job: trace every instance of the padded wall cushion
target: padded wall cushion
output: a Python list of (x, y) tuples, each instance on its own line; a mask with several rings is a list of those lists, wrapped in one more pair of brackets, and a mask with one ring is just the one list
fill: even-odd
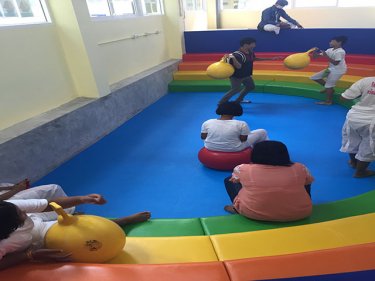
[(128, 281), (198, 281), (205, 280), (226, 281), (230, 281), (225, 268), (221, 262), (211, 262), (209, 263), (170, 264), (166, 265), (118, 265), (96, 264), (29, 264), (8, 269), (4, 271), (0, 271), (0, 280), (15, 281), (83, 281)]
[(128, 237), (123, 252), (119, 255), (107, 263), (116, 264), (152, 264), (175, 263), (202, 262), (217, 261), (217, 257), (209, 237), (207, 236), (186, 236), (184, 237)]
[[(229, 80), (174, 80), (169, 83), (168, 88), (169, 92), (227, 92), (230, 88), (230, 84)], [(263, 92), (264, 85), (272, 81), (255, 80), (255, 92)]]
[(155, 237), (178, 236), (195, 236), (204, 235), (204, 231), (199, 218), (194, 218), (190, 219), (152, 219), (146, 222), (128, 225), (123, 228), (128, 237)]
[(201, 218), (202, 225), (204, 230), (207, 235), (241, 232), (253, 231), (270, 229), (316, 223), (354, 216), (370, 213), (375, 213), (375, 190), (350, 198), (323, 204), (313, 205), (313, 211), (311, 216), (305, 219), (293, 222), (266, 222), (251, 220), (239, 215), (220, 216), (214, 217)]
[(229, 260), (256, 257), (279, 255), (297, 253), (355, 245), (375, 242), (375, 213), (363, 215), (308, 225), (299, 226), (277, 229), (229, 234), (214, 235), (210, 236), (217, 254), (220, 260)]
[[(285, 278), (338, 273), (341, 272), (350, 272), (364, 270), (375, 269), (375, 243), (357, 245), (317, 251), (286, 255), (229, 261), (224, 262), (232, 281), (262, 280), (266, 279)], [(361, 279), (351, 279), (354, 280), (363, 280)]]
[(331, 28), (309, 29), (300, 29), (282, 30), (280, 36), (275, 36), (274, 32), (264, 32), (253, 29), (227, 30), (223, 29), (217, 30), (193, 31), (184, 31), (185, 49), (187, 53), (227, 53), (239, 49), (239, 42), (240, 38), (249, 37), (254, 37), (257, 41), (256, 52), (304, 52), (315, 46), (321, 49), (325, 49), (329, 48), (328, 44), (332, 37), (337, 36), (337, 34), (345, 34), (349, 39), (348, 44), (345, 45), (345, 49), (348, 54), (361, 54), (374, 55), (375, 51), (372, 44), (364, 44), (368, 38), (374, 38), (375, 28), (352, 28), (340, 29)]

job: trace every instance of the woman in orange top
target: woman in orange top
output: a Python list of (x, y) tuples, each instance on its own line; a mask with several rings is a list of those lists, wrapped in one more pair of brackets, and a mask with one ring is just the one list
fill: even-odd
[(251, 164), (243, 164), (235, 167), (232, 176), (225, 179), (225, 186), (233, 204), (225, 206), (225, 210), (231, 213), (238, 213), (251, 219), (267, 221), (292, 221), (302, 219), (311, 215), (312, 209), (312, 203), (310, 193), (310, 186), (314, 179), (310, 174), (308, 170), (303, 164), (291, 162), (287, 148), (283, 143), (276, 141), (263, 141), (254, 145), (251, 158)]

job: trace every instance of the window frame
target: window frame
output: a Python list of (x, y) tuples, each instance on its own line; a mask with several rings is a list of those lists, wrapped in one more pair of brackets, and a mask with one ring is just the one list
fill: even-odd
[(45, 0), (37, 0), (34, 2), (39, 3), (40, 11), (43, 16), (38, 17), (32, 16), (28, 16), (26, 17), (22, 16), (22, 13), (19, 8), (19, 4), (17, 0), (10, 0), (13, 4), (14, 5), (16, 10), (17, 16), (7, 17), (3, 15), (5, 15), (2, 4), (1, 6), (0, 4), (0, 28), (16, 26), (32, 25), (51, 24), (51, 19), (48, 7)]
[[(110, 15), (94, 16), (89, 12), (91, 20), (98, 20), (130, 18), (134, 17), (151, 16), (159, 16), (164, 14), (164, 5), (163, 0), (155, 0), (160, 10), (160, 13), (147, 13), (145, 10), (145, 5), (144, 0), (132, 0), (132, 4), (134, 12), (134, 13), (115, 14), (115, 12), (112, 0), (104, 0), (106, 1), (108, 6), (108, 10)], [(86, 1), (87, 5), (89, 5), (87, 0)]]
[[(335, 5), (325, 6), (314, 6), (308, 7), (310, 6), (304, 7), (297, 7), (296, 5), (296, 1), (298, 0), (288, 0), (289, 2), (289, 4), (285, 9), (291, 10), (289, 9), (314, 9), (325, 8), (329, 9), (333, 8), (337, 8), (341, 9), (346, 8), (355, 8), (362, 7), (360, 8), (369, 7), (375, 7), (375, 5), (365, 6), (359, 5), (361, 6), (340, 6), (340, 1), (342, 0), (334, 0), (336, 1)], [(259, 9), (241, 8), (242, 9), (234, 8), (224, 8), (223, 2), (226, 0), (221, 0), (220, 3), (220, 10), (223, 11), (263, 11)], [(276, 1), (277, 0), (273, 1), (276, 2)]]

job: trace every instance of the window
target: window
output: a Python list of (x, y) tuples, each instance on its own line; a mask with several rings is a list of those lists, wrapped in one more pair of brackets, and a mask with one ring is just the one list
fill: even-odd
[[(261, 0), (263, 1), (257, 0), (222, 0), (221, 3), (221, 9), (244, 9), (261, 11), (275, 4), (276, 0)], [(290, 0), (288, 6), (285, 7), (285, 9), (290, 8), (291, 4)]]
[(205, 1), (203, 0), (185, 0), (184, 3), (185, 10), (190, 11), (194, 11), (205, 10)]
[(112, 12), (113, 15), (117, 15), (134, 14), (136, 12), (134, 8), (133, 1), (125, 0), (113, 0), (109, 2), (113, 11)]
[(111, 16), (132, 15), (151, 15), (162, 14), (163, 12), (161, 0), (86, 0), (91, 17)]
[(297, 7), (328, 7), (330, 6), (335, 7), (337, 4), (337, 0), (313, 0), (315, 1), (307, 0), (295, 0), (294, 2), (294, 6)]
[(140, 2), (142, 2), (143, 14), (145, 15), (149, 15), (162, 14), (162, 7), (160, 1), (161, 0), (144, 0)]
[(46, 9), (44, 1), (36, 0), (0, 0), (0, 25), (13, 25), (20, 24), (41, 23), (50, 21), (47, 9)]
[(341, 7), (375, 7), (375, 1), (373, 0), (338, 0), (338, 6)]

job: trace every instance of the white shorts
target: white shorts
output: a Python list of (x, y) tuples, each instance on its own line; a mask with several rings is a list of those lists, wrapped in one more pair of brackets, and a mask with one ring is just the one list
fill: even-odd
[(310, 77), (311, 80), (317, 80), (326, 78), (326, 82), (324, 86), (326, 88), (331, 88), (335, 87), (337, 82), (344, 74), (344, 73), (339, 74), (339, 73), (332, 72), (332, 71), (328, 73), (326, 70), (326, 69), (317, 73)]
[(32, 230), (32, 241), (33, 247), (38, 248), (42, 248), (46, 245), (44, 245), (45, 239), (46, 234), (51, 227), (56, 223), (57, 223), (57, 220), (43, 221), (43, 217), (41, 217), (36, 214), (32, 214), (28, 216), (33, 220), (34, 226)]
[(370, 162), (375, 161), (375, 129), (371, 130), (371, 124), (364, 124), (353, 122), (346, 120), (343, 127), (342, 132), (342, 146), (340, 151), (352, 154), (356, 154), (355, 157), (357, 160), (365, 162)]

